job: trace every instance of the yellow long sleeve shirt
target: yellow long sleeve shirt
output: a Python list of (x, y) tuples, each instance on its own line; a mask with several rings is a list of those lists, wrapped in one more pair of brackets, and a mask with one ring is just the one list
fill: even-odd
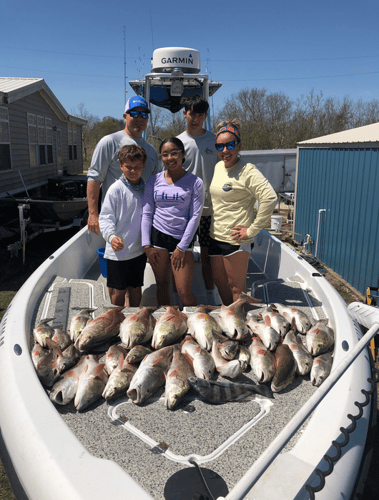
[[(213, 211), (210, 235), (213, 239), (231, 244), (239, 245), (238, 241), (230, 239), (231, 228), (235, 226), (243, 226), (248, 227), (248, 239), (242, 240), (243, 244), (251, 243), (253, 239), (265, 225), (274, 210), (277, 200), (276, 193), (268, 181), (253, 164), (239, 160), (236, 165), (230, 168), (225, 168), (223, 161), (218, 162), (215, 167), (214, 175), (210, 187)], [(257, 200), (259, 204), (259, 209), (254, 219), (254, 205)]]

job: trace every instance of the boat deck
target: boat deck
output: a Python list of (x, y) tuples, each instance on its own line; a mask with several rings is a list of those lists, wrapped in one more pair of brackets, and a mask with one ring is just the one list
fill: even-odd
[[(73, 404), (56, 407), (63, 420), (92, 455), (99, 458), (112, 460), (118, 464), (155, 499), (187, 498), (183, 493), (177, 494), (177, 487), (188, 485), (188, 498), (192, 498), (194, 492), (206, 493), (197, 470), (189, 464), (190, 457), (195, 457), (215, 497), (226, 495), (294, 415), (317, 389), (310, 384), (309, 375), (304, 377), (299, 376), (291, 386), (270, 400), (257, 396), (255, 400), (239, 403), (229, 403), (217, 406), (211, 405), (191, 395), (184, 400), (177, 410), (169, 412), (164, 405), (164, 388), (142, 406), (133, 405), (126, 397), (109, 404), (102, 399), (90, 409), (82, 413), (77, 412)], [(66, 327), (77, 310), (88, 307), (98, 307), (95, 316), (101, 312), (104, 305), (109, 305), (105, 279), (101, 275), (97, 260), (85, 277), (79, 280), (67, 280), (57, 276), (49, 287), (35, 312), (35, 324), (42, 318), (55, 317), (55, 324), (63, 323), (66, 317)], [(265, 302), (281, 302), (301, 309), (315, 320), (325, 317), (323, 308), (297, 275), (285, 281), (269, 281), (254, 266), (250, 260), (248, 275), (248, 292)], [(239, 376), (236, 382), (248, 383), (255, 380), (252, 370)], [(286, 446), (285, 452), (293, 447), (302, 431), (304, 425)], [(257, 313), (262, 306), (247, 306)], [(124, 313), (134, 311), (125, 309)], [(153, 314), (159, 316), (159, 310)], [(217, 310), (212, 313), (217, 317)]]

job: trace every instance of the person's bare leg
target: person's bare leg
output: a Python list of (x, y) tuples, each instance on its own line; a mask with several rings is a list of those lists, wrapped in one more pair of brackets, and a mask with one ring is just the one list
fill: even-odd
[(125, 295), (125, 307), (133, 307), (130, 302), (130, 293), (131, 287), (127, 287)]
[(246, 292), (246, 278), (247, 274), (248, 264), (250, 253), (245, 251), (240, 251), (224, 258), (224, 263), (225, 269), (227, 276), (228, 281), (232, 294), (234, 303), (239, 297), (241, 292)]
[(202, 276), (204, 281), (205, 287), (208, 290), (213, 290), (215, 286), (212, 273), (211, 259), (208, 254), (208, 247), (200, 247), (201, 259)]
[(177, 290), (183, 306), (192, 306), (197, 305), (197, 300), (195, 296), (192, 291), (192, 283), (194, 271), (194, 255), (190, 250), (185, 252), (184, 266), (177, 270), (172, 266), (172, 271), (174, 278)]
[(213, 277), (221, 298), (224, 305), (230, 305), (233, 301), (233, 296), (229, 284), (228, 280), (228, 276), (225, 269), (224, 260), (223, 256), (211, 256), (212, 271)]
[(156, 249), (158, 253), (159, 259), (157, 263), (152, 267), (156, 281), (157, 289), (156, 295), (157, 299), (158, 307), (170, 305), (170, 256), (168, 251), (164, 249)]
[(125, 299), (126, 289), (122, 290), (113, 289), (112, 288), (113, 292), (111, 296), (111, 303), (114, 305), (121, 306), (125, 306)]
[(141, 287), (137, 287), (133, 288), (134, 287), (129, 287), (129, 293), (130, 291), (129, 298), (130, 306), (128, 307), (139, 307), (141, 302), (142, 294), (142, 289)]

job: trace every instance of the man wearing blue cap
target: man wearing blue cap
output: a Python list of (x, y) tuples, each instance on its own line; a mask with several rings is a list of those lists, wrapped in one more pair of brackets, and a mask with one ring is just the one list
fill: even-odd
[(125, 121), (125, 126), (124, 130), (105, 136), (98, 143), (93, 154), (91, 164), (87, 174), (88, 226), (89, 230), (96, 234), (99, 234), (99, 214), (98, 207), (100, 188), (102, 186), (102, 201), (108, 189), (113, 182), (120, 178), (120, 166), (118, 157), (118, 153), (122, 146), (136, 144), (142, 146), (147, 154), (146, 166), (142, 175), (142, 179), (146, 182), (150, 177), (158, 172), (158, 157), (154, 147), (147, 142), (142, 136), (147, 126), (150, 111), (146, 100), (139, 96), (134, 96), (127, 101), (123, 117)]

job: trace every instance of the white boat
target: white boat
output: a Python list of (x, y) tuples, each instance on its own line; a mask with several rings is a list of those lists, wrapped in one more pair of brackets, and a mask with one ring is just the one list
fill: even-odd
[[(171, 413), (159, 399), (141, 407), (128, 403), (127, 399), (108, 404), (103, 400), (91, 410), (78, 414), (73, 406), (55, 407), (38, 378), (30, 356), (32, 329), (38, 319), (58, 311), (61, 299), (69, 317), (78, 306), (107, 303), (96, 250), (105, 242), (84, 228), (47, 259), (22, 286), (5, 313), (0, 328), (0, 415), (2, 458), (18, 499), (43, 500), (151, 499), (196, 498), (195, 493), (204, 489), (199, 470), (217, 499), (304, 499), (312, 498), (323, 499), (354, 498), (361, 491), (368, 458), (367, 449), (376, 408), (376, 388), (371, 381), (370, 351), (361, 344), (379, 328), (376, 322), (358, 345), (362, 335), (360, 327), (351, 318), (345, 303), (326, 279), (290, 248), (264, 230), (256, 237), (249, 265), (248, 291), (265, 300), (281, 299), (305, 309), (314, 320), (326, 316), (335, 333), (335, 347), (332, 374), (319, 388), (313, 387), (307, 377), (300, 378), (290, 387), (270, 400), (256, 398), (253, 402), (199, 407), (196, 400)], [(142, 301), (149, 303), (155, 295), (151, 270), (147, 269)], [(70, 301), (63, 301), (59, 289), (71, 289)], [(201, 303), (201, 287), (195, 279), (194, 288)]]

